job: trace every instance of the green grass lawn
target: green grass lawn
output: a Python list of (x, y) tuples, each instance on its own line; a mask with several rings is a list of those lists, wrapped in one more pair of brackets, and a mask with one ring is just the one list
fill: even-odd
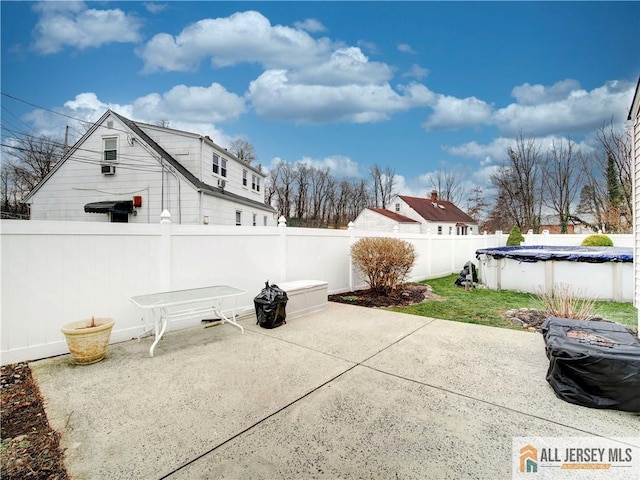
[[(497, 291), (479, 288), (468, 291), (454, 285), (458, 274), (453, 274), (449, 276), (422, 282), (431, 286), (434, 293), (443, 299), (436, 301), (431, 301), (406, 307), (393, 307), (394, 311), (448, 320), (457, 321), (509, 328), (521, 328), (513, 326), (510, 321), (504, 317), (504, 312), (511, 309), (524, 308), (530, 308), (543, 309), (540, 300), (533, 294), (504, 291)], [(606, 302), (596, 302), (596, 314), (606, 319), (630, 326), (637, 327), (638, 323), (638, 311), (630, 302), (626, 303)]]

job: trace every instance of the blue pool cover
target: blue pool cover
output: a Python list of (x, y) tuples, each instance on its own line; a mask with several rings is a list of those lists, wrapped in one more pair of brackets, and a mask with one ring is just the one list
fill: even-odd
[(504, 258), (513, 259), (520, 262), (532, 262), (552, 260), (594, 263), (615, 262), (633, 262), (633, 249), (630, 247), (590, 247), (568, 246), (507, 246), (505, 247), (496, 247), (476, 250), (476, 258), (480, 258), (483, 254), (497, 259)]

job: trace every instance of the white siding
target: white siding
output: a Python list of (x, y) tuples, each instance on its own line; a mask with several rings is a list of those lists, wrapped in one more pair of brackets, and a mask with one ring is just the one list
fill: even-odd
[[(60, 220), (106, 222), (110, 221), (109, 214), (84, 213), (84, 206), (90, 202), (132, 200), (134, 195), (142, 197), (142, 207), (129, 216), (129, 223), (157, 223), (163, 209), (170, 210), (174, 224), (202, 224), (206, 215), (210, 224), (235, 225), (235, 211), (240, 208), (243, 212), (243, 224), (251, 225), (255, 213), (258, 226), (263, 226), (265, 214), (269, 226), (276, 224), (273, 213), (258, 207), (250, 207), (231, 201), (199, 193), (194, 186), (177, 172), (168, 162), (164, 162), (164, 175), (159, 155), (141, 140), (113, 115), (104, 117), (103, 122), (52, 175), (37, 191), (30, 200), (32, 220)], [(142, 129), (195, 176), (211, 186), (217, 186), (217, 177), (212, 172), (212, 157), (214, 151), (228, 161), (225, 191), (259, 202), (264, 202), (264, 175), (253, 168), (231, 158), (223, 149), (218, 150), (194, 134), (142, 124)], [(103, 141), (104, 137), (117, 138), (117, 156), (114, 175), (103, 175), (101, 171), (103, 156)], [(251, 191), (251, 175), (260, 175), (260, 192)], [(242, 186), (242, 169), (248, 169), (249, 181), (247, 189)]]
[(399, 230), (397, 231), (404, 233), (420, 233), (420, 223), (400, 223), (373, 211), (369, 209), (364, 209), (354, 221), (354, 225), (357, 230), (366, 231), (373, 231), (394, 232), (394, 227), (398, 226)]

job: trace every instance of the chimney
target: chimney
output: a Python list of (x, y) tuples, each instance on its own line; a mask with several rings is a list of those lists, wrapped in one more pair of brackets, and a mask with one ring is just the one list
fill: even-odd
[(437, 191), (435, 190), (434, 189), (431, 193), (431, 200), (432, 202), (436, 202), (437, 200)]

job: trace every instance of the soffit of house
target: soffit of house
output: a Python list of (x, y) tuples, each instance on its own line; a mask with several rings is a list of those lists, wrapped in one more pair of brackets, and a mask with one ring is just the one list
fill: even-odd
[(275, 213), (276, 211), (273, 207), (265, 203), (254, 200), (249, 199), (245, 197), (241, 196), (219, 188), (208, 186), (208, 189), (200, 189), (204, 194), (252, 207), (260, 208), (260, 209)]
[(418, 221), (397, 213), (385, 209), (375, 208), (369, 208), (369, 210), (384, 216), (399, 223), (413, 223), (420, 224)]
[(423, 218), (428, 221), (435, 222), (460, 222), (468, 224), (477, 225), (477, 221), (465, 213), (452, 203), (438, 199), (434, 201), (430, 198), (424, 198), (405, 196), (400, 195), (400, 198)]

